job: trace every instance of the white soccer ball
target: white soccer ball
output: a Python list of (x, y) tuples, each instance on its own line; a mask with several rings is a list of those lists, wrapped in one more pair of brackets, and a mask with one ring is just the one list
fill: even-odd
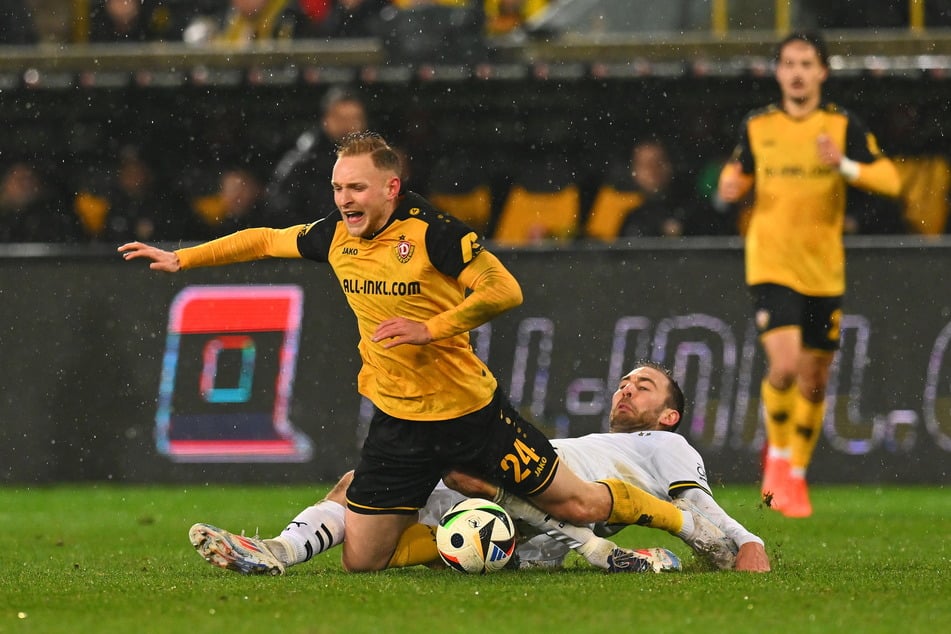
[(455, 505), (443, 515), (437, 526), (436, 543), (440, 556), (447, 565), (461, 572), (472, 574), (483, 574), (501, 569), (508, 563), (516, 547), (516, 532), (512, 519), (502, 507), (486, 499), (470, 498)]

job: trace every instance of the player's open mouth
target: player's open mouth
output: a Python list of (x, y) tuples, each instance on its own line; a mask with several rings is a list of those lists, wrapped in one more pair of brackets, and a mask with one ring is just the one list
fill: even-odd
[(364, 213), (361, 211), (355, 211), (353, 212), (345, 212), (344, 216), (348, 224), (357, 224), (361, 222), (364, 217)]

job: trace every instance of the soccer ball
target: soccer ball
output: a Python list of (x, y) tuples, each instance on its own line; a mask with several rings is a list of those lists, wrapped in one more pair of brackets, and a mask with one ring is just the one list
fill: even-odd
[(507, 564), (516, 547), (516, 532), (511, 518), (502, 507), (485, 499), (471, 498), (454, 505), (442, 516), (436, 530), (436, 544), (442, 560), (448, 565), (458, 571), (471, 574), (483, 574), (501, 569)]

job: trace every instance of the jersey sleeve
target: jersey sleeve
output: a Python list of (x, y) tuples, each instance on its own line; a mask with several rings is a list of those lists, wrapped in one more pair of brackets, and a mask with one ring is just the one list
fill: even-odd
[(755, 170), (755, 161), (751, 149), (749, 137), (749, 126), (750, 116), (746, 116), (741, 126), (737, 143), (731, 156), (731, 162), (739, 162), (742, 168), (743, 174), (752, 174)]
[(892, 161), (883, 154), (879, 147), (875, 137), (860, 120), (850, 115), (847, 122), (845, 155), (850, 159), (858, 163), (859, 170), (857, 175), (848, 181), (854, 186), (878, 194), (895, 197), (901, 194), (901, 180), (897, 169)]
[(714, 524), (719, 528), (733, 541), (737, 548), (748, 542), (764, 543), (762, 539), (748, 530), (736, 520), (727, 514), (725, 510), (720, 507), (711, 494), (694, 489), (684, 493), (683, 497), (691, 502)]
[(478, 241), (478, 234), (470, 227), (461, 221), (451, 216), (440, 213), (438, 218), (428, 224), (426, 235), (426, 246), (433, 266), (442, 273), (453, 278), (457, 278), (463, 269), (484, 250), (482, 246)]
[(263, 227), (246, 229), (196, 246), (179, 249), (175, 251), (182, 269), (188, 269), (207, 266), (216, 266), (256, 260), (272, 257), (277, 258), (297, 258), (301, 257), (295, 245), (293, 236), (295, 231), (303, 231), (304, 225), (281, 229), (275, 229)]
[(310, 260), (327, 263), (331, 244), (336, 230), (336, 211), (323, 218), (310, 224), (303, 225), (297, 236), (297, 246), (302, 257)]
[(652, 454), (653, 469), (662, 484), (666, 484), (668, 495), (672, 498), (680, 497), (687, 490), (698, 490), (710, 495), (704, 463), (699, 453), (681, 435), (671, 432), (656, 432), (660, 434), (671, 434), (659, 436), (658, 439), (664, 441), (664, 445)]
[(853, 160), (864, 163), (870, 163), (883, 155), (873, 134), (869, 131), (863, 123), (853, 115), (849, 115), (846, 131), (846, 142), (845, 155)]

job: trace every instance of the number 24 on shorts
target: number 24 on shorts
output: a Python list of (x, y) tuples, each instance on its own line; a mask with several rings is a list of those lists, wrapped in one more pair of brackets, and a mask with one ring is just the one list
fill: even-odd
[(505, 471), (514, 470), (514, 482), (520, 483), (531, 475), (531, 469), (529, 465), (539, 462), (540, 458), (531, 447), (527, 446), (523, 441), (516, 439), (513, 444), (514, 449), (514, 453), (506, 454), (501, 461), (501, 468)]

